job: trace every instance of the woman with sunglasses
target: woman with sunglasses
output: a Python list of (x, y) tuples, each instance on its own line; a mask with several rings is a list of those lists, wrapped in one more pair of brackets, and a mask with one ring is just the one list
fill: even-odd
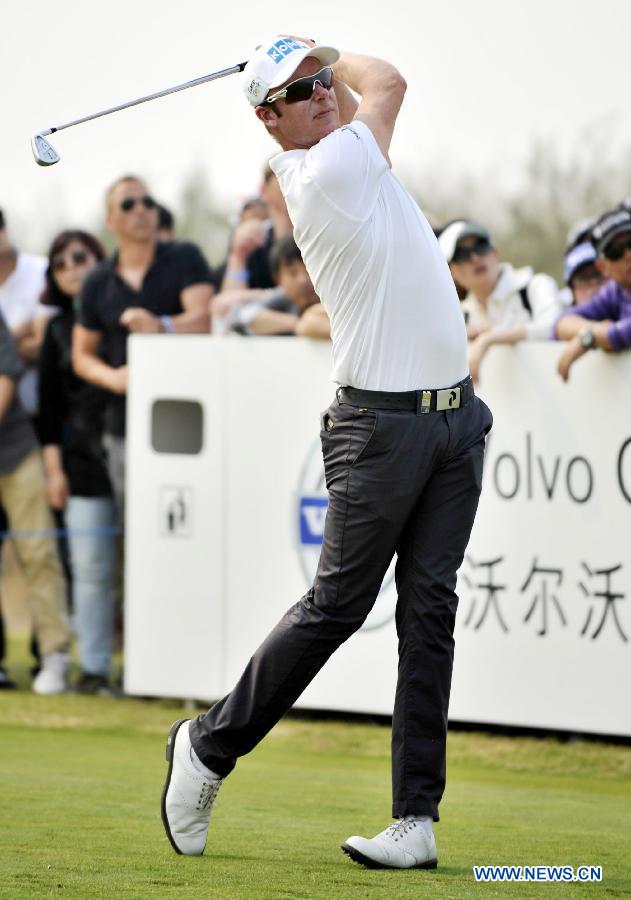
[(438, 242), (448, 264), (455, 283), (462, 286), (466, 293), (461, 305), (465, 318), (469, 343), (469, 369), (474, 382), (479, 381), (482, 362), (490, 347), (496, 344), (513, 345), (525, 340), (534, 341), (549, 341), (554, 323), (562, 308), (558, 288), (553, 278), (544, 273), (535, 273), (531, 267), (515, 268), (508, 262), (502, 261), (487, 229), (475, 221), (457, 218), (441, 231)]
[(113, 537), (115, 514), (110, 484), (100, 444), (104, 392), (76, 377), (72, 367), (71, 352), (75, 300), (87, 275), (105, 255), (100, 243), (91, 234), (77, 230), (61, 232), (53, 241), (49, 252), (45, 291), (41, 301), (60, 310), (49, 322), (41, 351), (39, 384), (41, 419), (41, 436), (49, 499), (52, 509), (64, 511), (69, 543), (73, 583), (73, 596), (81, 673), (76, 686), (80, 693), (98, 693), (108, 691), (113, 627), (112, 588), (115, 564), (115, 543)]

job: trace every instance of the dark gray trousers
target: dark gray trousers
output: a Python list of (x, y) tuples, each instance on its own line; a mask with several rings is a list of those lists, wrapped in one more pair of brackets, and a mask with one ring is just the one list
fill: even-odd
[(361, 626), (372, 607), (395, 551), (397, 596), (396, 622), (399, 645), (399, 663), (392, 731), (393, 816), (428, 815), (438, 820), (438, 806), (444, 790), (447, 719), (454, 650), (453, 634), (457, 604), (456, 578), (471, 532), (481, 488), (485, 437), (493, 422), (489, 409), (475, 396), (460, 409), (425, 413), (363, 409), (335, 401), (322, 417), (321, 438), (329, 499), (321, 555), (313, 586), (301, 600), (287, 612), (252, 657), (234, 690), (191, 723), (190, 732), (194, 750), (206, 766), (225, 777), (240, 757), (251, 751), (293, 704), (333, 652)]

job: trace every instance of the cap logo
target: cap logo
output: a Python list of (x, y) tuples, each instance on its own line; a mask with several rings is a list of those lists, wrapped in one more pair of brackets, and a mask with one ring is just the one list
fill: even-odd
[(264, 84), (256, 77), (251, 80), (247, 89), (248, 94), (253, 97), (257, 99), (260, 94)]
[(292, 39), (281, 39), (274, 43), (267, 52), (267, 54), (277, 65), (281, 62), (290, 54), (295, 50), (306, 49), (307, 45)]

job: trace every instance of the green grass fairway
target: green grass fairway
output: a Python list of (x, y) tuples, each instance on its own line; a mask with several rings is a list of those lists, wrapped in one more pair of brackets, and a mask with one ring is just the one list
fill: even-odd
[[(448, 787), (437, 832), (439, 867), (436, 871), (368, 871), (352, 863), (338, 847), (350, 833), (374, 834), (389, 822), (389, 732), (386, 727), (293, 719), (285, 720), (253, 754), (241, 762), (220, 793), (205, 857), (176, 857), (164, 835), (158, 809), (165, 770), (164, 745), (169, 725), (183, 711), (172, 703), (69, 696), (40, 698), (23, 691), (0, 694), (0, 898), (74, 897), (141, 898), (418, 898), (631, 896), (631, 748), (460, 733), (450, 735)], [(473, 864), (603, 865), (602, 884), (475, 884)]]

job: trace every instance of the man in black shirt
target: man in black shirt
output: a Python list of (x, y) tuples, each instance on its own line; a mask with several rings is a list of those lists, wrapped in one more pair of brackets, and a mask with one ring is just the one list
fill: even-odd
[(125, 176), (113, 184), (106, 194), (107, 225), (116, 237), (117, 251), (111, 259), (100, 264), (87, 278), (80, 295), (80, 313), (73, 337), (73, 366), (79, 376), (109, 392), (104, 424), (110, 474), (120, 512), (122, 512), (124, 471), (125, 399), (127, 388), (127, 336), (131, 333), (207, 333), (209, 329), (208, 305), (214, 290), (213, 275), (196, 244), (179, 242), (161, 243), (157, 240), (157, 206), (143, 182), (134, 176)]

